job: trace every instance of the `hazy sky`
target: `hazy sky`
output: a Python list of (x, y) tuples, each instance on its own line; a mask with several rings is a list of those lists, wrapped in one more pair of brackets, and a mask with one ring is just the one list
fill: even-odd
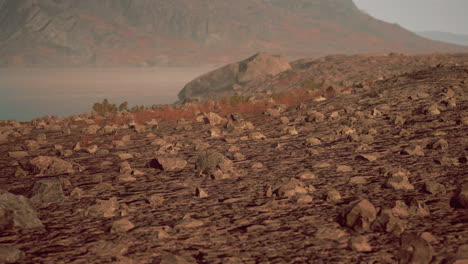
[(366, 11), (369, 14), (378, 19), (393, 23), (397, 23), (407, 29), (414, 31), (425, 31), (429, 30), (442, 31), (468, 35), (468, 0), (354, 0), (355, 4), (362, 10)]

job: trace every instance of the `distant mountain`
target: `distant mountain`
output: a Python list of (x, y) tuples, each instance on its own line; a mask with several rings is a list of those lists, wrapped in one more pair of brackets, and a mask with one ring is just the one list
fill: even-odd
[(351, 0), (153, 0), (0, 0), (0, 65), (80, 66), (133, 65), (185, 65), (232, 62), (260, 51), (283, 54), (289, 59), (337, 54), (403, 52), (412, 53), (451, 52), (467, 52), (468, 48), (425, 39), (396, 25), (383, 22), (361, 12)]
[(415, 32), (419, 35), (429, 39), (441, 41), (460, 45), (468, 46), (468, 35), (456, 34), (448, 32), (434, 31), (421, 31), (419, 32)]

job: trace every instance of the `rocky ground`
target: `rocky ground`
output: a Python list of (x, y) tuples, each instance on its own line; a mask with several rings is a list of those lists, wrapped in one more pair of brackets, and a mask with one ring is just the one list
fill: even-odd
[(468, 263), (468, 182), (467, 157), (468, 105), (466, 94), (468, 86), (468, 66), (439, 66), (374, 82), (367, 86), (355, 87), (330, 99), (312, 100), (290, 107), (279, 105), (262, 113), (221, 117), (214, 113), (205, 113), (195, 120), (174, 123), (161, 120), (140, 124), (131, 123), (121, 126), (108, 126), (86, 117), (73, 117), (56, 123), (53, 119), (28, 123), (4, 122), (0, 136), (0, 228), (0, 262), (41, 263), (406, 263)]

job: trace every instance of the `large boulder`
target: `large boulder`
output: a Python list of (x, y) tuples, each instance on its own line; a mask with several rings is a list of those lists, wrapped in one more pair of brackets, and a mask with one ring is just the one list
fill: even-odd
[(42, 227), (42, 223), (38, 217), (36, 212), (32, 204), (29, 199), (24, 196), (20, 195), (15, 195), (5, 191), (0, 190), (0, 230), (7, 230), (13, 227), (17, 227), (25, 229), (29, 228), (33, 228)]
[(234, 94), (235, 88), (244, 85), (253, 80), (268, 76), (273, 76), (285, 71), (291, 70), (291, 66), (283, 56), (275, 55), (270, 55), (266, 53), (258, 53), (248, 59), (228, 65), (205, 74), (189, 82), (178, 95), (179, 99), (183, 101), (188, 98), (195, 97), (208, 97), (218, 99)]

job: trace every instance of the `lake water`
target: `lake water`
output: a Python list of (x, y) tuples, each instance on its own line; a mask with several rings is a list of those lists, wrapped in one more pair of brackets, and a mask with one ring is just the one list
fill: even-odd
[(200, 75), (214, 69), (214, 66), (205, 66), (203, 67), (172, 67), (140, 68), (72, 68), (41, 69), (37, 68), (15, 69), (0, 69), (0, 120), (18, 120), (23, 121), (48, 115), (56, 115), (60, 117), (90, 112), (94, 103), (99, 102), (106, 98), (112, 103), (119, 104), (124, 101), (128, 102), (129, 106), (138, 105), (168, 104), (177, 101), (177, 95), (186, 83)]

